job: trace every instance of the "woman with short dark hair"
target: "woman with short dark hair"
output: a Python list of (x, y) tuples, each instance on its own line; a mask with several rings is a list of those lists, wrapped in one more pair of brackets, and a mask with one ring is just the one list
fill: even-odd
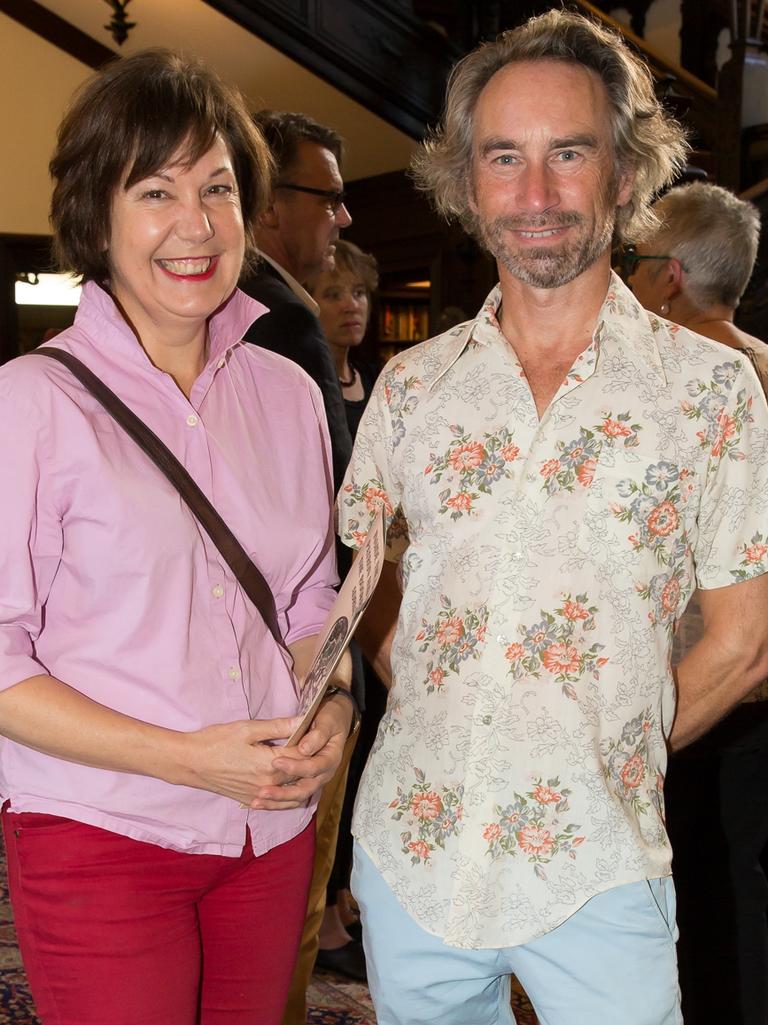
[[(336, 769), (351, 723), (351, 703), (338, 692), (322, 705), (307, 736), (295, 747), (278, 746), (296, 727), (298, 686), (334, 596), (335, 577), (327, 432), (318, 389), (294, 364), (240, 341), (246, 329), (265, 309), (235, 289), (254, 221), (268, 188), (271, 159), (239, 96), (201, 65), (165, 51), (149, 51), (114, 63), (85, 85), (63, 122), (51, 168), (55, 183), (52, 218), (60, 260), (85, 280), (75, 324), (47, 345), (0, 368), (0, 473), (9, 482), (0, 530), (0, 751), (11, 896), (22, 954), (43, 1025), (278, 1025), (302, 927), (313, 856), (313, 810), (318, 792)], [(160, 439), (223, 519), (244, 551), (239, 567), (170, 481), (60, 357), (84, 363)], [(253, 575), (263, 577), (263, 594), (251, 601)]]

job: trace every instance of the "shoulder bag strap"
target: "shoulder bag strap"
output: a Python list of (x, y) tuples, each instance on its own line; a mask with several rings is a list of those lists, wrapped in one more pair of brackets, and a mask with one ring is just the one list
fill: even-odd
[(151, 429), (124, 404), (119, 397), (76, 357), (54, 346), (35, 349), (34, 354), (44, 355), (61, 363), (84, 385), (171, 482), (205, 530), (262, 617), (276, 641), (282, 646), (278, 625), (274, 598), (267, 582), (219, 514), (181, 463)]

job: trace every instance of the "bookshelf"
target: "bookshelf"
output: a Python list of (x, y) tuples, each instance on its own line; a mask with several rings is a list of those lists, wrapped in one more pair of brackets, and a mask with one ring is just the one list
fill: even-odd
[(436, 214), (423, 194), (415, 190), (404, 172), (397, 171), (345, 183), (352, 223), (344, 235), (377, 258), (381, 284), (374, 300), (368, 343), (371, 356), (384, 360), (458, 322), (453, 318), (458, 309), (462, 319), (475, 313), (497, 279), (495, 265), (457, 225), (449, 226)]
[(398, 351), (424, 340), (430, 336), (430, 300), (431, 282), (422, 269), (421, 273), (411, 271), (383, 272), (378, 307), (378, 338), (380, 358), (387, 360)]

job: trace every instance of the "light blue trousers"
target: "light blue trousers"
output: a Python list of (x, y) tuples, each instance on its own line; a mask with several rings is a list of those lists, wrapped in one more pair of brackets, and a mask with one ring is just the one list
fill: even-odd
[(510, 973), (517, 976), (535, 1007), (540, 1025), (682, 1025), (675, 948), (676, 935), (674, 886), (670, 877), (622, 885), (594, 897), (557, 928), (530, 943), (502, 949), (462, 949), (446, 946), (441, 939), (423, 930), (401, 906), (363, 849), (356, 843), (351, 887), (361, 909), (369, 983), (379, 1025), (516, 1025), (510, 1006)]

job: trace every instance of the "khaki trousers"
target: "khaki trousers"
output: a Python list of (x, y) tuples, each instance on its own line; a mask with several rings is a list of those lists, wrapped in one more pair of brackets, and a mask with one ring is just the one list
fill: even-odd
[(347, 741), (341, 762), (335, 774), (323, 790), (316, 812), (316, 847), (313, 873), (309, 893), (307, 911), (298, 958), (293, 974), (289, 995), (281, 1025), (306, 1025), (307, 1019), (306, 993), (312, 974), (319, 947), (319, 931), (326, 905), (326, 890), (334, 862), (341, 814), (346, 787), (350, 760), (359, 734), (355, 734)]

